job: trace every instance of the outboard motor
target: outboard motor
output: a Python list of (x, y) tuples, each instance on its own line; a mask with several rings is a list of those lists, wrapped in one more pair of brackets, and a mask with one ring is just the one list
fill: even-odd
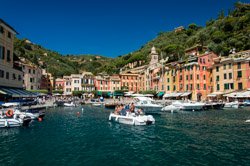
[(30, 123), (32, 120), (30, 116), (25, 116), (23, 119), (23, 126), (28, 127)]

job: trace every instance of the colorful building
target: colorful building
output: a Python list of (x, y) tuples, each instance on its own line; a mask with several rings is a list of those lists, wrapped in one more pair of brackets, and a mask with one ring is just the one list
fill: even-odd
[(110, 90), (113, 92), (117, 90), (121, 90), (121, 80), (119, 75), (114, 75), (110, 76)]
[(121, 82), (121, 88), (122, 90), (126, 90), (135, 92), (139, 92), (140, 90), (139, 77), (140, 79), (139, 74), (127, 73), (122, 73), (124, 74), (120, 74)]
[(27, 90), (39, 90), (41, 85), (42, 73), (42, 69), (39, 67), (25, 60), (22, 60), (22, 64), (21, 62), (23, 73), (24, 73), (23, 82), (23, 87)]

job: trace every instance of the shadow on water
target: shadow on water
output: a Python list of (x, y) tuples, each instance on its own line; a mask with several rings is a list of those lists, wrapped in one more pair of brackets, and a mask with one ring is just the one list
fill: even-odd
[(250, 161), (249, 152), (250, 124), (245, 123), (245, 119), (250, 119), (250, 109), (232, 110), (222, 110), (198, 112), (168, 113), (154, 116), (157, 124), (149, 126), (133, 126), (109, 122), (108, 117), (111, 111), (102, 107), (86, 106), (73, 108), (55, 108), (47, 110), (45, 118), (43, 122), (34, 122), (30, 128), (0, 129), (0, 161), (1, 165), (35, 165), (70, 165), (142, 165), (159, 165), (163, 164), (172, 165), (247, 165)]

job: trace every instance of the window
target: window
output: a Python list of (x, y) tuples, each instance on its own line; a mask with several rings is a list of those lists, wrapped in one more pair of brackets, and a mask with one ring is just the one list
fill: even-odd
[(186, 75), (186, 80), (188, 80), (188, 75)]
[(2, 70), (0, 70), (0, 78), (4, 78), (4, 71)]
[(223, 68), (226, 69), (226, 64), (225, 65), (224, 63)]
[(200, 89), (200, 85), (198, 83), (197, 85), (197, 90), (199, 90)]
[(176, 91), (176, 86), (174, 84), (173, 91)]
[(237, 64), (237, 68), (240, 69), (241, 69), (241, 62), (238, 62)]
[(217, 85), (217, 91), (221, 90), (220, 89), (220, 85), (218, 83)]
[(200, 63), (202, 63), (202, 59), (200, 57), (199, 61), (200, 59)]
[(216, 70), (216, 72), (219, 72), (219, 67), (217, 65)]
[(16, 76), (13, 72), (12, 79), (15, 80), (16, 78)]
[(216, 81), (219, 81), (219, 76), (216, 76)]
[(230, 84), (230, 89), (234, 89), (234, 83), (230, 83), (229, 86)]
[(181, 85), (180, 83), (180, 89), (184, 88), (183, 87), (182, 83)]
[(7, 50), (7, 62), (10, 62), (11, 61), (10, 50)]
[(238, 90), (242, 90), (243, 88), (242, 83), (238, 83)]
[(5, 47), (1, 46), (0, 47), (0, 59), (5, 59)]
[(203, 80), (206, 80), (206, 75), (203, 75)]
[(31, 69), (29, 69), (29, 73), (31, 73)]
[(203, 89), (206, 90), (206, 85), (205, 83)]
[(205, 59), (204, 57), (203, 62), (205, 65)]
[(173, 77), (173, 82), (175, 82), (175, 77)]
[(190, 80), (194, 79), (192, 77), (192, 73), (190, 76)]
[(35, 70), (33, 70), (33, 74), (35, 74)]
[(194, 89), (193, 88), (193, 84), (190, 84), (190, 90)]
[(182, 75), (180, 75), (180, 80), (182, 80)]
[(206, 71), (206, 67), (204, 65), (203, 67), (203, 71)]
[(100, 81), (101, 86), (102, 85), (102, 81)]
[(229, 73), (229, 79), (232, 79), (232, 73)]
[(167, 90), (169, 91), (170, 90), (170, 86), (167, 86)]
[(224, 73), (224, 79), (227, 79), (227, 75), (228, 74)]
[(231, 69), (232, 68), (232, 64), (230, 62), (229, 64), (229, 69)]
[(199, 80), (199, 75), (197, 75), (197, 80)]
[(186, 85), (186, 91), (188, 91), (188, 85)]
[(229, 88), (229, 84), (227, 83), (225, 84), (224, 85), (224, 90), (228, 90)]
[(170, 79), (168, 77), (167, 80), (168, 84), (170, 81)]
[(9, 72), (6, 72), (6, 79), (9, 79)]
[(1, 25), (0, 27), (0, 33), (3, 34), (4, 34), (4, 29)]
[(33, 78), (30, 78), (30, 82), (32, 83), (33, 82)]
[(242, 71), (238, 71), (237, 74), (237, 78), (241, 78), (242, 76)]
[(12, 36), (10, 32), (8, 32), (8, 38), (12, 39), (11, 38), (11, 36)]

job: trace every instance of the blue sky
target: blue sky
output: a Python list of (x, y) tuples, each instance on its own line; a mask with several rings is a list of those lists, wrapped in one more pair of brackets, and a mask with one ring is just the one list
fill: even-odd
[[(195, 23), (199, 25), (205, 25), (206, 21), (212, 18), (216, 18), (218, 14), (221, 10), (225, 10), (232, 9), (236, 0), (177, 0), (179, 1), (160, 0), (71, 0), (1, 0), (1, 4), (0, 17), (11, 25), (20, 33), (19, 38), (27, 38), (33, 42), (41, 45), (47, 48), (58, 52), (62, 54), (97, 54), (112, 57), (126, 54), (135, 51), (150, 40), (154, 39), (160, 31), (170, 31), (179, 25), (187, 26), (191, 23)], [(242, 2), (249, 2), (249, 0), (242, 0)]]

